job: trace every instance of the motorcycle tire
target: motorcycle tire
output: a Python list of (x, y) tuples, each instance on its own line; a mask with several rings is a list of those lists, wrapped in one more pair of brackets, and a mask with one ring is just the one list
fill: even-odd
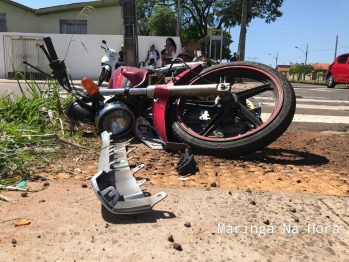
[[(167, 113), (168, 126), (172, 132), (168, 135), (178, 141), (188, 144), (194, 153), (224, 157), (235, 157), (252, 153), (264, 148), (273, 142), (283, 134), (292, 122), (296, 107), (296, 99), (294, 91), (290, 83), (281, 73), (270, 67), (259, 63), (238, 61), (212, 66), (202, 71), (199, 76), (192, 79), (188, 84), (193, 85), (207, 84), (208, 82), (215, 83), (227, 82), (232, 84), (232, 93), (237, 101), (233, 109), (227, 108), (229, 115), (222, 118), (217, 117), (220, 109), (207, 108), (207, 104), (213, 105), (216, 98), (205, 97), (205, 104), (202, 97), (187, 97), (175, 98), (169, 101)], [(269, 103), (271, 98), (274, 103)], [(262, 103), (258, 101), (267, 101)]]
[(97, 81), (97, 85), (100, 86), (103, 82), (107, 80), (108, 74), (111, 73), (104, 68), (103, 67), (98, 77)]

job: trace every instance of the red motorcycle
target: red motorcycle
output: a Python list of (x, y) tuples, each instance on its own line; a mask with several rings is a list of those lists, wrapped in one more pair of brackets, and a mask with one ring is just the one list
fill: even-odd
[[(106, 130), (116, 137), (123, 136), (133, 129), (136, 119), (141, 116), (150, 121), (164, 143), (169, 142), (183, 142), (190, 146), (193, 152), (208, 155), (230, 157), (248, 154), (264, 148), (281, 136), (291, 123), (296, 109), (295, 93), (291, 85), (282, 74), (270, 67), (259, 63), (239, 61), (215, 65), (210, 65), (209, 61), (196, 64), (183, 70), (184, 63), (181, 70), (176, 69), (170, 74), (174, 64), (165, 68), (148, 70), (126, 66), (119, 67), (112, 76), (108, 89), (100, 89), (90, 80), (86, 78), (81, 81), (84, 89), (70, 85), (64, 61), (58, 59), (50, 38), (46, 37), (44, 41), (48, 50), (41, 46), (50, 62), (53, 74), (61, 86), (76, 97), (66, 107), (67, 116), (79, 120), (88, 119), (96, 125), (101, 131)], [(166, 78), (171, 80), (165, 84)]]
[(296, 109), (295, 93), (291, 85), (282, 74), (268, 66), (258, 63), (237, 61), (223, 64), (215, 64), (210, 60), (192, 64), (174, 60), (172, 64), (166, 67), (147, 70), (134, 67), (124, 66), (117, 68), (109, 82), (109, 89), (100, 89), (94, 82), (87, 78), (82, 79), (83, 88), (73, 86), (70, 82), (64, 61), (58, 58), (50, 38), (43, 38), (47, 48), (40, 46), (49, 60), (53, 72), (52, 76), (57, 79), (60, 85), (75, 97), (66, 106), (66, 115), (77, 120), (90, 120), (101, 131), (102, 147), (97, 174), (90, 181), (97, 196), (105, 207), (110, 211), (117, 214), (127, 214), (149, 211), (157, 203), (168, 195), (163, 192), (146, 198), (140, 188), (145, 181), (136, 181), (133, 174), (143, 166), (141, 165), (132, 169), (128, 164), (126, 144), (115, 140), (133, 130), (136, 120), (142, 117), (150, 122), (165, 145), (175, 144), (180, 145), (184, 143), (188, 146), (184, 154), (184, 162), (190, 158), (189, 148), (195, 153), (217, 156), (232, 157), (251, 153), (264, 148), (281, 136), (291, 123)]

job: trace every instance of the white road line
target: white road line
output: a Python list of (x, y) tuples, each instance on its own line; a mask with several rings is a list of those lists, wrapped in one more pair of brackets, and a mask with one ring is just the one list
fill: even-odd
[[(318, 123), (334, 123), (338, 124), (340, 123), (345, 124), (349, 124), (349, 117), (337, 116), (329, 116), (311, 115), (307, 115), (295, 114), (293, 120), (293, 122), (299, 122)], [(265, 120), (271, 115), (267, 113), (266, 113), (262, 113), (262, 120), (266, 121)]]
[[(301, 104), (297, 103), (296, 108), (299, 109), (299, 108), (310, 109), (328, 110), (349, 111), (349, 106), (345, 106), (327, 105), (319, 105)], [(263, 106), (267, 106), (274, 107), (274, 103), (259, 102)]]
[[(340, 104), (344, 103), (345, 104), (349, 104), (349, 101), (347, 100), (331, 100), (315, 99), (297, 98), (296, 97), (296, 101), (298, 105), (298, 102), (313, 102), (330, 103), (335, 103)], [(257, 97), (253, 97), (258, 100), (256, 101), (269, 100), (274, 100), (274, 98), (268, 97), (261, 97), (255, 96)]]
[(345, 103), (349, 104), (349, 101), (347, 100), (328, 100), (314, 99), (298, 98), (296, 98), (296, 101), (303, 102), (314, 102), (331, 103), (336, 103), (338, 104)]
[(305, 88), (301, 87), (303, 88), (297, 88), (297, 90), (308, 91), (316, 91), (325, 92), (329, 92), (334, 93), (332, 92), (342, 91), (346, 89), (335, 89), (331, 88), (325, 89), (309, 88)]

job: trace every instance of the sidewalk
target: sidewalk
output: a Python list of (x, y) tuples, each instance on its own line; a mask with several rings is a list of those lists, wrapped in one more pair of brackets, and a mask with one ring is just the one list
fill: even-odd
[[(50, 186), (41, 192), (29, 193), (29, 197), (21, 197), (21, 192), (4, 192), (11, 202), (1, 202), (0, 241), (0, 261), (171, 261), (328, 261), (349, 261), (349, 199), (344, 197), (276, 192), (244, 191), (219, 188), (157, 187), (148, 182), (141, 188), (153, 194), (163, 191), (168, 192), (168, 197), (156, 205), (152, 212), (135, 215), (120, 216), (109, 213), (103, 208), (91, 188), (89, 181), (83, 182), (71, 179), (66, 180), (49, 181)], [(13, 222), (20, 219), (31, 219), (31, 225), (15, 227)], [(182, 251), (174, 250), (172, 242), (168, 241), (168, 235), (172, 235), (175, 242), (181, 245)], [(41, 187), (44, 182), (33, 182), (28, 186)], [(186, 221), (190, 223), (190, 227), (185, 226)]]

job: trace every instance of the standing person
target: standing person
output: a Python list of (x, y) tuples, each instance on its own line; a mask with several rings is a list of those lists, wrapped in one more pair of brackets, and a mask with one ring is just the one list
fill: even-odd
[(124, 64), (125, 60), (124, 55), (125, 55), (124, 44), (122, 44), (121, 47), (121, 51), (119, 52), (119, 56), (120, 56), (118, 60), (119, 62), (123, 62)]
[(239, 60), (238, 56), (236, 52), (235, 51), (232, 57), (231, 56), (230, 62), (234, 61), (238, 61)]
[(185, 62), (189, 61), (189, 57), (187, 53), (186, 47), (183, 47), (182, 49), (182, 53), (181, 53), (176, 57), (180, 58)]
[(161, 51), (162, 57), (161, 56), (163, 65), (169, 64), (171, 61), (175, 56), (176, 50), (177, 52), (177, 47), (175, 41), (171, 38), (167, 38), (166, 41), (165, 49), (164, 49)]
[(144, 63), (146, 64), (148, 60), (149, 60), (149, 61), (148, 65), (152, 65), (157, 63), (155, 62), (160, 59), (160, 55), (158, 51), (156, 49), (155, 51), (155, 46), (153, 44), (150, 46), (150, 50), (149, 50), (146, 58)]
[(197, 50), (194, 50), (193, 55), (194, 53), (194, 56), (192, 62), (196, 62), (200, 60), (198, 59), (200, 59), (198, 55)]
[(118, 62), (116, 63), (115, 68), (116, 69), (121, 66), (124, 65), (125, 61), (125, 55), (126, 53), (124, 49), (124, 44), (121, 45), (121, 51), (117, 54), (119, 54)]

